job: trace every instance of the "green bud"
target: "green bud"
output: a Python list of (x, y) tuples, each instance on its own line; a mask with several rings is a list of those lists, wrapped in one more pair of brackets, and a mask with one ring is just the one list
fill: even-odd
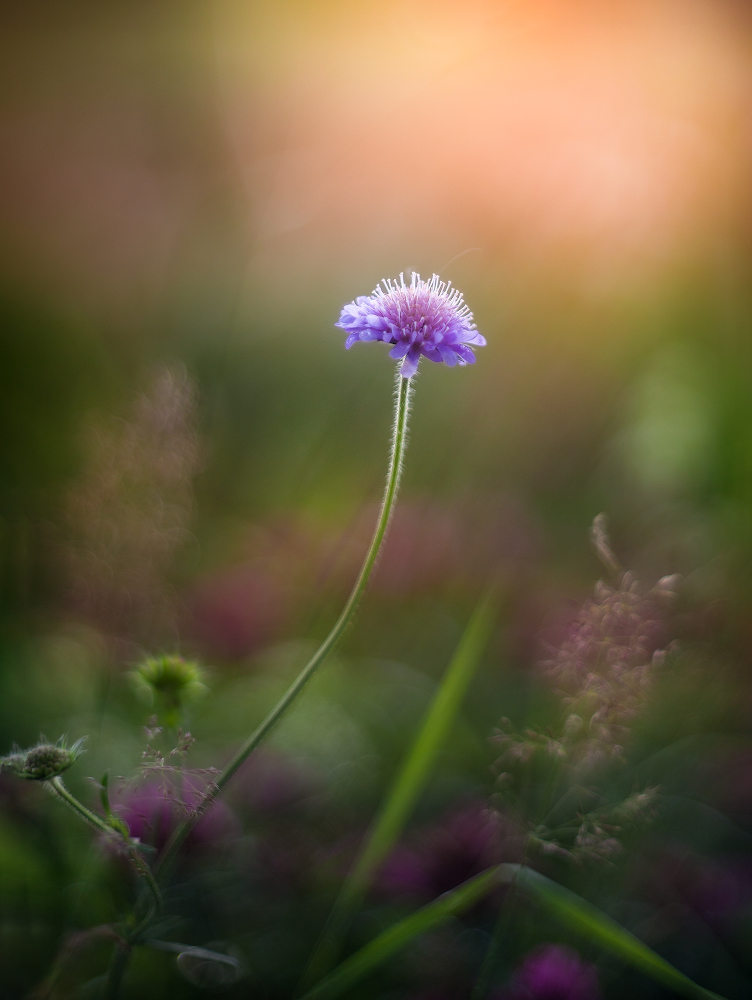
[(71, 767), (83, 751), (82, 746), (85, 738), (81, 739), (70, 747), (66, 747), (66, 737), (61, 737), (55, 745), (42, 741), (33, 748), (23, 751), (17, 750), (0, 760), (0, 771), (12, 774), (23, 779), (44, 781), (58, 776)]
[(196, 662), (187, 660), (176, 654), (165, 654), (144, 659), (130, 675), (136, 693), (150, 706), (160, 701), (166, 710), (165, 722), (176, 725), (179, 718), (179, 710), (183, 705), (204, 695), (208, 690), (205, 680), (205, 673)]

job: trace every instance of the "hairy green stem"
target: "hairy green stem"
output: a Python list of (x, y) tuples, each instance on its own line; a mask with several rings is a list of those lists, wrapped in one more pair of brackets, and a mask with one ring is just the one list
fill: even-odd
[(44, 783), (51, 790), (70, 808), (85, 821), (100, 831), (112, 835), (113, 829), (107, 822), (83, 805), (65, 786), (60, 776), (57, 776)]
[(154, 871), (160, 884), (164, 884), (168, 877), (180, 847), (203, 812), (219, 794), (225, 785), (268, 734), (288, 709), (322, 663), (336, 646), (352, 619), (365, 590), (387, 531), (397, 495), (407, 440), (407, 428), (412, 390), (411, 380), (402, 378), (398, 371), (395, 398), (395, 408), (390, 458), (385, 493), (375, 531), (358, 577), (343, 610), (329, 634), (289, 688), (278, 702), (240, 748), (214, 784), (209, 788), (194, 811), (176, 828), (155, 865)]

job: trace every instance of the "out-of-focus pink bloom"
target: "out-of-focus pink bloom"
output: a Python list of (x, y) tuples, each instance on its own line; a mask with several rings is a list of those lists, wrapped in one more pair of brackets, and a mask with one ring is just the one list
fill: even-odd
[(584, 962), (574, 950), (557, 945), (544, 945), (529, 953), (513, 976), (508, 990), (501, 994), (498, 1000), (562, 1000), (600, 1000), (601, 996), (596, 969), (591, 963)]
[(317, 589), (317, 570), (321, 563), (321, 535), (309, 525), (292, 518), (283, 517), (266, 525), (249, 525), (234, 549), (240, 552), (241, 563), (215, 570), (200, 579), (187, 596), (187, 614), (185, 629), (198, 643), (206, 660), (238, 659), (249, 655), (286, 633), (301, 601), (310, 600), (310, 594)]
[(410, 895), (422, 898), (434, 898), (502, 860), (518, 860), (523, 842), (507, 829), (501, 816), (489, 810), (484, 803), (474, 803), (448, 815), (437, 825), (412, 837), (408, 843), (398, 846), (390, 855), (380, 870), (376, 884), (376, 890), (389, 895)]
[(752, 822), (752, 753), (745, 747), (736, 747), (729, 749), (708, 750), (700, 763), (700, 774), (705, 784), (704, 793), (710, 802), (740, 825), (745, 827)]
[(752, 861), (746, 857), (738, 857), (725, 860), (723, 863), (704, 864), (693, 883), (689, 887), (687, 895), (695, 910), (710, 922), (731, 918), (752, 904)]
[[(144, 784), (141, 788), (121, 794), (115, 804), (115, 811), (126, 823), (132, 836), (160, 851), (176, 826), (199, 802), (202, 791), (189, 779), (185, 779), (182, 788), (169, 786), (155, 781)], [(235, 816), (221, 799), (216, 799), (201, 817), (192, 830), (186, 842), (187, 850), (217, 847), (240, 834), (240, 826)]]
[(649, 891), (664, 908), (674, 903), (678, 897), (706, 921), (711, 924), (733, 919), (752, 905), (752, 861), (745, 855), (733, 855), (711, 860), (687, 851), (672, 851), (658, 856), (642, 876), (647, 880)]
[[(373, 594), (401, 597), (420, 591), (431, 591), (455, 582), (477, 587), (496, 573), (514, 570), (517, 575), (521, 567), (537, 559), (538, 542), (534, 526), (522, 506), (508, 497), (496, 496), (471, 503), (448, 506), (432, 502), (406, 502), (398, 505), (371, 584)], [(369, 506), (361, 511), (347, 530), (330, 543), (322, 575), (326, 581), (340, 581), (345, 592), (356, 576), (377, 516), (376, 508)]]
[(320, 787), (320, 778), (313, 768), (273, 750), (262, 748), (253, 754), (243, 766), (229, 790), (230, 799), (240, 813), (247, 809), (252, 822), (254, 817), (272, 818), (293, 809), (309, 798)]
[(229, 660), (239, 659), (250, 654), (272, 640), (278, 633), (287, 611), (287, 594), (274, 576), (262, 568), (251, 566), (240, 566), (205, 578), (195, 589), (190, 599), (190, 629), (206, 656)]

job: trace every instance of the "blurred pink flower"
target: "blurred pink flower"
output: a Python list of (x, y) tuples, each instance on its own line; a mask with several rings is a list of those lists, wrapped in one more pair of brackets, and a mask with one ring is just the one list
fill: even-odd
[(376, 880), (376, 890), (387, 895), (409, 895), (421, 898), (433, 898), (453, 888), (487, 868), (502, 861), (518, 860), (522, 851), (522, 841), (499, 814), (489, 810), (484, 802), (474, 802), (448, 814), (437, 824), (426, 830), (419, 831), (393, 851), (382, 866)]
[(752, 904), (752, 860), (748, 857), (738, 856), (711, 863), (705, 862), (688, 888), (687, 895), (694, 909), (710, 922), (733, 917)]
[[(172, 832), (183, 817), (199, 803), (202, 792), (190, 779), (184, 779), (182, 789), (155, 781), (147, 783), (135, 790), (124, 790), (113, 803), (115, 812), (125, 821), (132, 836), (160, 851), (166, 843)], [(216, 799), (201, 817), (189, 835), (186, 844), (188, 851), (214, 848), (240, 835), (240, 823), (222, 800)]]
[(537, 948), (528, 954), (513, 976), (509, 987), (496, 1000), (598, 1000), (601, 996), (596, 969), (591, 963), (584, 962), (574, 950), (557, 945), (548, 944)]
[[(386, 596), (402, 596), (420, 591), (431, 590), (456, 582), (475, 584), (485, 582), (494, 574), (533, 563), (538, 555), (537, 534), (531, 519), (521, 505), (510, 497), (497, 496), (449, 506), (430, 501), (406, 501), (397, 506), (371, 585), (373, 592)], [(344, 590), (357, 573), (363, 548), (371, 533), (376, 516), (376, 510), (369, 506), (360, 511), (348, 529), (330, 542), (322, 576), (342, 583)]]
[(189, 627), (206, 657), (233, 660), (245, 657), (273, 640), (279, 632), (287, 611), (287, 595), (274, 576), (262, 569), (251, 565), (234, 568), (208, 576), (196, 586), (189, 600)]
[(676, 849), (662, 853), (653, 859), (642, 875), (649, 895), (667, 912), (678, 898), (711, 925), (735, 918), (752, 906), (752, 861), (748, 856), (736, 854), (709, 859), (689, 851)]
[(229, 796), (239, 812), (247, 809), (251, 818), (256, 817), (272, 818), (289, 811), (307, 800), (320, 788), (321, 780), (314, 768), (268, 748), (261, 748), (253, 754), (243, 766), (229, 790)]

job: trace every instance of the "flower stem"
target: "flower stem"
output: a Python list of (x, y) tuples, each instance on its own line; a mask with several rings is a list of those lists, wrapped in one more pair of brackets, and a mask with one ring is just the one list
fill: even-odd
[(56, 776), (44, 784), (60, 797), (65, 803), (85, 821), (100, 831), (112, 835), (113, 829), (107, 822), (84, 806), (66, 787), (63, 782), (61, 777)]
[(152, 904), (150, 908), (150, 916), (160, 909), (162, 904), (161, 893), (154, 877), (147, 863), (140, 853), (135, 843), (81, 803), (68, 789), (60, 776), (56, 776), (44, 784), (81, 818), (99, 831), (104, 833), (110, 837), (116, 837), (124, 842), (128, 856), (137, 874), (143, 878), (152, 896)]
[(115, 949), (112, 956), (107, 974), (104, 996), (103, 1000), (117, 1000), (122, 982), (129, 963), (131, 952), (131, 948), (127, 943), (123, 942), (116, 945)]
[(395, 406), (390, 458), (384, 497), (376, 527), (361, 570), (343, 610), (329, 634), (289, 688), (278, 702), (240, 748), (216, 781), (206, 792), (196, 808), (174, 831), (153, 868), (160, 885), (167, 879), (180, 847), (203, 812), (219, 794), (225, 785), (281, 718), (322, 663), (336, 646), (352, 619), (365, 590), (386, 534), (398, 491), (407, 439), (407, 429), (412, 391), (411, 380), (402, 377), (398, 371), (395, 398)]

